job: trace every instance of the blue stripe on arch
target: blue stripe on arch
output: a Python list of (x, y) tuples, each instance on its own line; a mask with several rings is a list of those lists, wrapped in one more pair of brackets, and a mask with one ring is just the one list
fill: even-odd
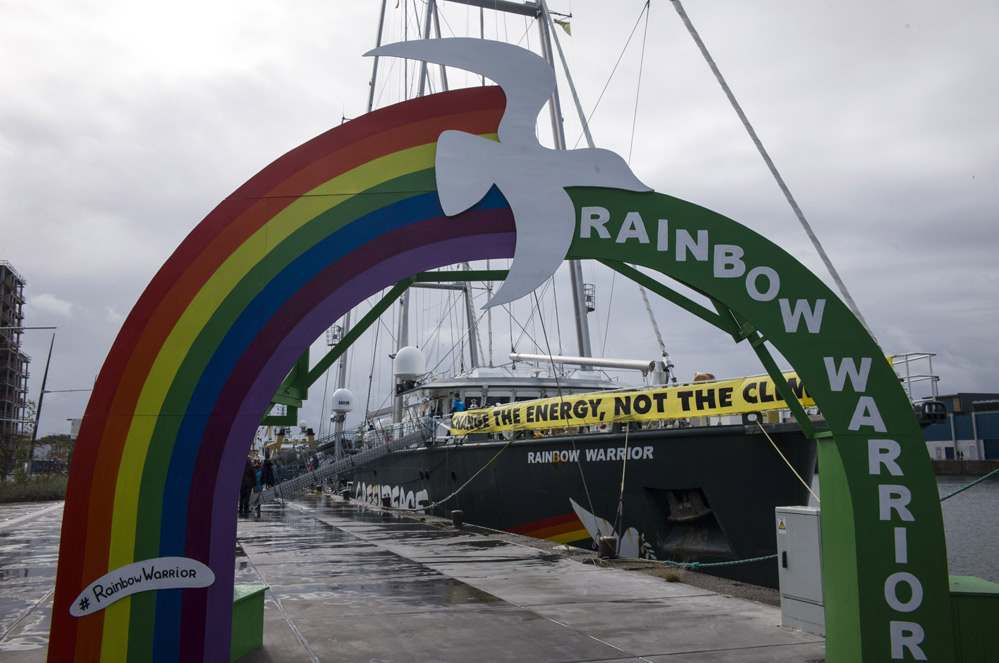
[[(384, 218), (389, 211), (395, 212), (390, 218), (414, 222), (435, 211), (425, 199), (437, 197), (424, 194), (423, 201), (407, 199), (352, 222), (305, 251), (278, 273), (257, 295), (233, 322), (199, 377), (189, 401), (188, 409), (177, 432), (167, 474), (169, 500), (165, 499), (162, 506), (159, 556), (183, 556), (185, 552), (187, 517), (192, 476), (205, 427), (220, 392), (237, 361), (262, 328), (288, 297), (322, 269), (358, 247), (388, 231), (387, 222), (396, 228), (406, 224)], [(179, 644), (182, 592), (158, 592), (153, 650), (165, 660), (175, 660)], [(258, 276), (266, 264), (266, 257), (245, 277), (244, 282)], [(211, 341), (200, 337), (194, 344)], [(294, 234), (284, 241), (295, 242)]]
[[(408, 225), (443, 215), (436, 192), (429, 192), (383, 207), (355, 220), (308, 248), (277, 274), (251, 301), (231, 325), (200, 376), (177, 434), (167, 474), (171, 499), (163, 501), (160, 538), (160, 556), (183, 556), (186, 548), (186, 531), (191, 481), (203, 434), (218, 397), (236, 364), (263, 327), (291, 296), (320, 272), (357, 248), (385, 234)], [(158, 592), (157, 600), (154, 651), (169, 656), (166, 651), (177, 646), (180, 628), (181, 592)], [(495, 188), (473, 209), (480, 210), (507, 208), (509, 204)], [(251, 280), (259, 273), (256, 265), (243, 281)], [(321, 222), (324, 213), (309, 223)], [(284, 240), (294, 242), (296, 233)], [(265, 265), (266, 257), (259, 265)]]

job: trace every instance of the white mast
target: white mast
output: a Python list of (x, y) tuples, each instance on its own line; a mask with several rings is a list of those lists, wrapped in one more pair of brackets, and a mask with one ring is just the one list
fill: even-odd
[[(543, 59), (554, 69), (555, 65), (552, 47), (551, 17), (544, 0), (539, 4), (514, 2), (507, 0), (446, 0), (460, 4), (533, 18), (538, 21)], [(580, 261), (569, 261), (572, 296), (578, 350), (580, 357), (591, 357), (592, 353), (581, 265)], [(559, 93), (557, 86), (548, 105), (555, 149), (562, 150), (566, 148)], [(471, 303), (470, 284), (464, 283), (461, 287), (465, 291), (468, 326), (471, 369), (479, 365), (479, 361), (475, 336), (475, 318)], [(422, 28), (422, 39), (430, 39), (433, 26), (437, 26), (436, 33), (440, 38), (438, 11), (436, 0), (428, 0)], [(409, 294), (407, 290), (402, 299), (397, 350), (408, 344), (408, 322)], [(426, 90), (428, 74), (428, 63), (422, 62), (417, 95), (422, 96)], [(373, 66), (368, 112), (372, 111), (379, 59), (376, 55)], [(376, 45), (381, 46), (387, 0), (383, 0)], [(402, 417), (402, 397), (395, 397), (393, 409), (393, 418), (398, 424)], [(441, 64), (441, 79), (443, 89), (447, 90), (446, 68)]]

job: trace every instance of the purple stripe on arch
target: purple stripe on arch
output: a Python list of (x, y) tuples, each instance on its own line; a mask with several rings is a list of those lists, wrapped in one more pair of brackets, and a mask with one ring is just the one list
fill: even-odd
[[(236, 533), (236, 513), (231, 504), (252, 435), (263, 411), (294, 361), (329, 324), (366, 297), (414, 273), (466, 260), (507, 257), (512, 256), (516, 238), (509, 209), (474, 212), (457, 219), (436, 218), (386, 234), (333, 264), (288, 299), (263, 328), (228, 377), (207, 428), (192, 480), (191, 509), (203, 510), (212, 501), (212, 520), (200, 527), (189, 512), (187, 556), (208, 561), (216, 575), (216, 583), (206, 590), (185, 593), (183, 604), (181, 659), (189, 655), (211, 659), (228, 651), (232, 595), (231, 549)], [(465, 229), (467, 235), (455, 238), (455, 232)], [(344, 284), (329, 292), (336, 283)]]

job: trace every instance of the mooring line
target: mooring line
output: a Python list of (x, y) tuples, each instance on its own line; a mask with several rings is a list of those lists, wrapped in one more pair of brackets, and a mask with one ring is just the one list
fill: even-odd
[(941, 503), (942, 502), (974, 486), (999, 473), (999, 468), (984, 475), (978, 479), (946, 495), (940, 498)]
[(760, 421), (757, 418), (757, 423), (761, 430), (777, 452), (798, 479), (806, 488), (816, 500), (819, 504), (821, 502), (818, 496), (802, 478), (780, 450), (770, 436)]
[(495, 455), (463, 484), (453, 492), (441, 500), (437, 501), (425, 506), (419, 507), (389, 507), (399, 511), (416, 512), (421, 512), (444, 504), (456, 496), (490, 465), (494, 462), (499, 455), (504, 451), (514, 442), (516, 438), (511, 438)]

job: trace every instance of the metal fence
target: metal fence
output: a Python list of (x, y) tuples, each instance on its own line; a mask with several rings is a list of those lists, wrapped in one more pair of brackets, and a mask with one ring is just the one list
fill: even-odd
[(433, 422), (429, 419), (418, 422), (409, 422), (390, 428), (366, 431), (361, 435), (345, 435), (338, 450), (336, 436), (327, 436), (316, 441), (314, 449), (298, 449), (278, 454), (271, 459), (275, 467), (275, 475), (278, 485), (255, 495), (251, 506), (279, 497), (290, 498), (304, 490), (330, 483), (338, 477), (394, 451), (416, 445), (424, 445), (431, 438), (434, 428)]

